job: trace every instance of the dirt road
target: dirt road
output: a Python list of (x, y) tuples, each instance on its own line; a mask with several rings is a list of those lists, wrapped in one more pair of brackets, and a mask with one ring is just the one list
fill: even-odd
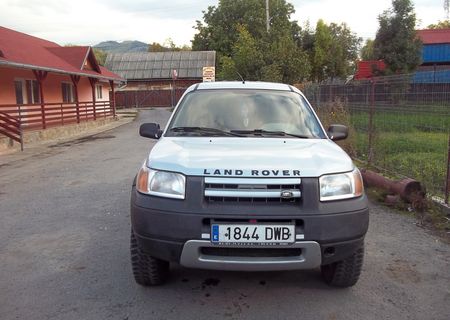
[(57, 145), (31, 157), (21, 160), (15, 155), (4, 156), (0, 170), (0, 318), (5, 319), (260, 319), (450, 319), (450, 246), (417, 227), (412, 219), (372, 204), (370, 229), (366, 239), (366, 259), (361, 279), (355, 287), (348, 289), (333, 289), (323, 284), (318, 270), (299, 272), (250, 273), (191, 270), (173, 266), (171, 279), (166, 286), (144, 289), (133, 282), (129, 259), (129, 199), (131, 182), (153, 142), (138, 136), (138, 125), (143, 122), (165, 122), (170, 114), (164, 110), (143, 111), (134, 122), (95, 136)]

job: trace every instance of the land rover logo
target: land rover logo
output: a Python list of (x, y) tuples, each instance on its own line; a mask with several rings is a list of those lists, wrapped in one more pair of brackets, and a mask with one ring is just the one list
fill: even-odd
[(281, 191), (280, 195), (282, 199), (289, 199), (293, 198), (294, 195), (292, 191), (286, 190), (282, 190), (284, 191)]

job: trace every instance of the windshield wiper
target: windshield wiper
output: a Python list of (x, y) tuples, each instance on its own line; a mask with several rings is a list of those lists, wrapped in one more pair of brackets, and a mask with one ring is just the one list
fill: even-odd
[(288, 136), (305, 139), (307, 139), (311, 138), (310, 136), (293, 134), (291, 133), (287, 133), (283, 131), (272, 131), (260, 129), (255, 129), (253, 130), (231, 130), (232, 133), (243, 134), (250, 134), (261, 135), (265, 134), (269, 135)]
[(214, 128), (205, 127), (201, 127), (187, 126), (185, 127), (174, 127), (170, 129), (169, 130), (169, 131), (174, 132), (190, 132), (209, 133), (218, 135), (235, 136), (242, 137), (244, 136), (238, 133), (235, 133)]

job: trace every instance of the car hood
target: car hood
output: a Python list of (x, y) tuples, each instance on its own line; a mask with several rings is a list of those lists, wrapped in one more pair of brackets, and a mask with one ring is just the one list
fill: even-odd
[(254, 177), (290, 177), (294, 176), (307, 177), (317, 177), (328, 173), (345, 172), (353, 170), (354, 166), (350, 158), (338, 145), (327, 139), (242, 138), (228, 137), (162, 137), (149, 153), (147, 165), (154, 169), (178, 172), (188, 175), (197, 176), (231, 176)]

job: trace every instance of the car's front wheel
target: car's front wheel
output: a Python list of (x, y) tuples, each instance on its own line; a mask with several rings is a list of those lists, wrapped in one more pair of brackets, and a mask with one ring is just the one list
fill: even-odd
[(321, 270), (322, 276), (325, 282), (331, 286), (342, 287), (348, 287), (352, 286), (356, 284), (360, 276), (363, 264), (364, 252), (364, 247), (360, 247), (350, 256), (345, 259), (336, 262), (331, 264), (321, 266)]
[(164, 283), (167, 279), (169, 274), (169, 262), (150, 256), (149, 254), (143, 251), (140, 247), (134, 234), (133, 230), (131, 230), (130, 248), (131, 254), (131, 261), (134, 278), (137, 283), (144, 286), (151, 286), (160, 285)]

